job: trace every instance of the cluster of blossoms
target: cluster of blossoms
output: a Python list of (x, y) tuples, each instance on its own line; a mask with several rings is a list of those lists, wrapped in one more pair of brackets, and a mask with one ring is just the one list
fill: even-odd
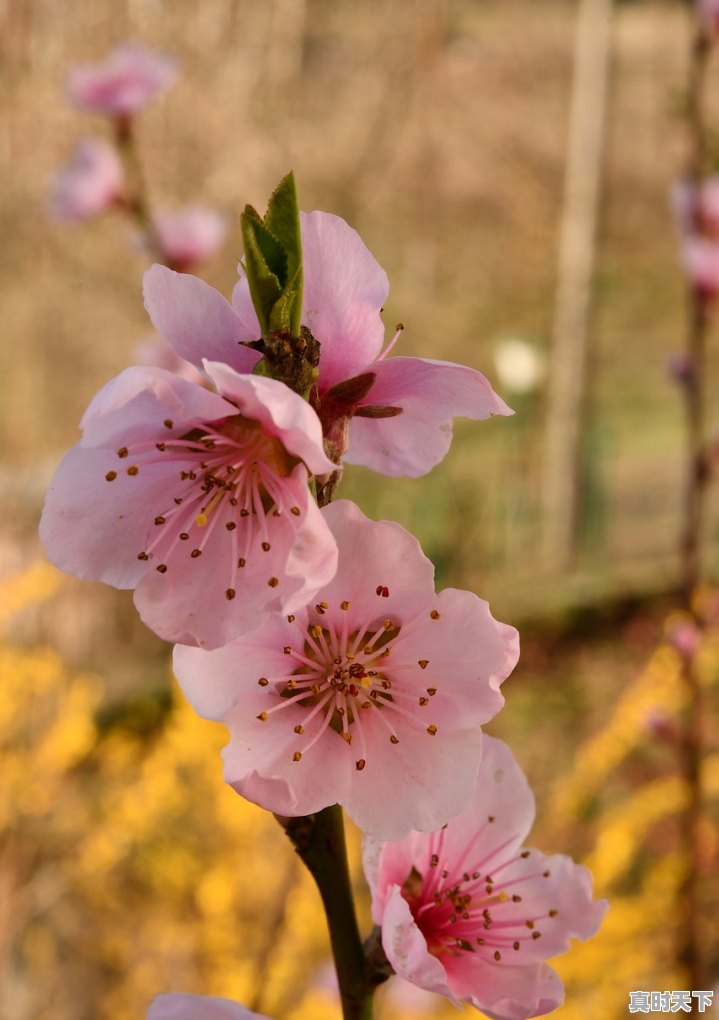
[[(479, 419), (511, 413), (479, 371), (447, 362), (392, 355), (400, 328), (386, 346), (380, 313), (388, 293), (387, 277), (354, 230), (336, 216), (315, 212), (300, 215), (304, 284), (301, 338), (319, 350), (309, 387), (302, 395), (277, 377), (268, 377), (249, 261), (229, 301), (201, 280), (156, 265), (145, 275), (145, 304), (154, 326), (194, 375), (151, 366), (129, 368), (97, 394), (82, 420), (82, 441), (64, 458), (48, 494), (40, 531), (53, 562), (70, 573), (132, 590), (141, 619), (163, 638), (176, 643), (174, 671), (197, 712), (225, 723), (231, 736), (224, 753), (225, 779), (239, 794), (283, 817), (307, 816), (339, 803), (366, 834), (365, 865), (384, 951), (393, 971), (422, 988), (468, 1002), (499, 1018), (525, 1018), (553, 1010), (562, 1000), (561, 982), (543, 961), (597, 930), (605, 905), (591, 901), (589, 874), (565, 857), (548, 858), (520, 847), (533, 818), (533, 797), (508, 748), (480, 731), (504, 704), (499, 688), (518, 660), (518, 633), (493, 619), (486, 602), (466, 590), (435, 591), (433, 567), (411, 534), (392, 521), (372, 522), (350, 501), (330, 502), (344, 460), (394, 477), (426, 474), (448, 452), (453, 417)], [(163, 995), (150, 1008), (149, 1020), (254, 1017), (237, 1003)]]
[(66, 221), (86, 220), (114, 209), (122, 209), (142, 222), (142, 241), (168, 264), (179, 270), (190, 270), (208, 258), (221, 246), (228, 228), (225, 218), (212, 209), (194, 205), (178, 209), (146, 210), (144, 197), (135, 194), (124, 156), (132, 140), (132, 123), (135, 115), (172, 83), (176, 75), (176, 62), (143, 48), (128, 44), (118, 48), (99, 64), (76, 66), (70, 73), (68, 92), (71, 103), (79, 109), (103, 115), (114, 125), (114, 142), (99, 138), (86, 138), (77, 143), (66, 166), (58, 173), (53, 186), (51, 209), (56, 218)]

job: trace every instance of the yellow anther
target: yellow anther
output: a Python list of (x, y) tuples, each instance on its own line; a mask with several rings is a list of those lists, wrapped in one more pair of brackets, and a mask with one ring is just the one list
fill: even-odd
[(203, 527), (207, 525), (208, 519), (204, 511), (200, 511), (194, 518), (194, 523), (199, 527)]
[(503, 890), (498, 893), (498, 897), (497, 897), (500, 902), (506, 902), (509, 898), (509, 894), (505, 891)]
[(367, 689), (372, 686), (372, 679), (369, 677), (364, 677), (360, 680), (360, 684), (362, 688)]

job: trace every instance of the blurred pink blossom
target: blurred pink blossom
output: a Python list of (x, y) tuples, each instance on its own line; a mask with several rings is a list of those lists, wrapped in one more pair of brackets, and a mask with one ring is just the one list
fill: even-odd
[(700, 22), (711, 35), (715, 35), (719, 33), (719, 0), (696, 0), (696, 5), (697, 17)]
[(124, 172), (119, 155), (115, 147), (106, 141), (97, 139), (84, 139), (74, 147), (69, 163), (58, 174), (54, 183), (51, 204), (52, 215), (64, 220), (82, 220), (105, 212), (122, 198), (124, 189)]
[(383, 843), (365, 835), (364, 868), (371, 889), (373, 919), (382, 929), (383, 948), (396, 973), (424, 989), (449, 997), (456, 1005), (463, 999), (494, 1020), (522, 1020), (550, 1012), (563, 1002), (563, 983), (544, 961), (568, 949), (570, 937), (585, 939), (595, 933), (606, 910), (606, 901), (592, 900), (590, 872), (564, 855), (547, 856), (521, 847), (534, 819), (534, 800), (527, 782), (507, 745), (486, 735), (476, 788), (467, 807), (440, 830), (430, 834), (413, 832), (400, 841)]
[(702, 631), (689, 615), (682, 617), (678, 616), (669, 620), (666, 626), (666, 637), (668, 642), (679, 651), (681, 655), (688, 659), (693, 657), (699, 649), (702, 639)]
[[(314, 402), (326, 430), (350, 463), (360, 464), (387, 475), (416, 477), (426, 473), (444, 458), (452, 441), (452, 418), (460, 416), (475, 420), (512, 413), (480, 372), (460, 364), (410, 357), (388, 357), (401, 331), (386, 345), (380, 313), (389, 292), (388, 278), (355, 231), (338, 216), (322, 212), (301, 213), (304, 284), (302, 320), (321, 344), (319, 373)], [(199, 288), (195, 279), (155, 265), (145, 274), (145, 303), (155, 328), (168, 339), (182, 357), (199, 366), (202, 357), (212, 357), (236, 368), (238, 357), (244, 364), (249, 351), (240, 344), (259, 339), (261, 332), (244, 275), (235, 287), (231, 304), (210, 287)]]
[(82, 421), (83, 439), (62, 461), (48, 493), (39, 531), (54, 564), (76, 576), (135, 590), (135, 603), (144, 622), (164, 639), (215, 647), (260, 624), (270, 612), (292, 612), (302, 607), (336, 573), (336, 543), (308, 488), (308, 472), (325, 473), (331, 465), (323, 452), (320, 423), (311, 407), (285, 385), (269, 378), (239, 374), (222, 364), (205, 363), (205, 373), (220, 392), (212, 392), (160, 369), (132, 367), (106, 385), (93, 400)]
[(691, 285), (706, 301), (716, 298), (719, 293), (719, 242), (697, 235), (685, 237), (682, 246), (682, 262), (685, 273)]
[(503, 703), (499, 688), (518, 660), (518, 632), (494, 620), (486, 603), (470, 592), (447, 589), (435, 595), (432, 564), (423, 554), (416, 539), (396, 523), (369, 521), (353, 503), (342, 499), (322, 511), (340, 550), (336, 577), (316, 594), (317, 603), (286, 616), (275, 615), (253, 631), (212, 652), (180, 647), (175, 649), (175, 673), (187, 697), (201, 715), (224, 722), (232, 739), (223, 752), (226, 780), (244, 797), (280, 815), (306, 815), (338, 802), (361, 828), (384, 838), (398, 838), (413, 829), (434, 830), (462, 809), (474, 788), (482, 750), (481, 725), (494, 716)]
[(697, 182), (686, 179), (677, 182), (672, 189), (671, 196), (673, 210), (678, 230), (683, 235), (701, 234), (713, 238), (719, 238), (719, 175), (714, 175)]
[(147, 1014), (147, 1020), (271, 1020), (271, 1018), (253, 1012), (236, 1002), (225, 998), (200, 996), (178, 993), (171, 993), (157, 996), (150, 1005)]
[(666, 363), (667, 373), (670, 379), (681, 386), (692, 386), (695, 380), (694, 361), (690, 354), (683, 352), (678, 352), (669, 356)]
[(96, 64), (78, 65), (70, 70), (68, 89), (70, 98), (74, 105), (87, 110), (125, 118), (135, 113), (147, 104), (161, 90), (168, 86), (177, 74), (175, 61), (139, 46), (126, 44), (114, 50), (102, 61)]
[(678, 734), (676, 721), (668, 711), (660, 706), (654, 706), (644, 712), (642, 719), (642, 728), (647, 736), (653, 740), (672, 741), (676, 740)]
[(176, 269), (183, 271), (189, 270), (212, 256), (222, 243), (227, 232), (227, 219), (212, 209), (197, 206), (190, 206), (176, 211), (160, 210), (152, 215), (156, 243), (162, 252)]

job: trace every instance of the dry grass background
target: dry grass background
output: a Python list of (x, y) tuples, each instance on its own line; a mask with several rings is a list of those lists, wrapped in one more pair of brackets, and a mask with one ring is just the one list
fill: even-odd
[[(492, 353), (501, 338), (524, 335), (546, 348), (551, 324), (572, 55), (574, 0), (81, 0), (0, 0), (0, 322), (0, 411), (2, 432), (0, 575), (20, 568), (37, 557), (36, 526), (44, 490), (59, 456), (76, 440), (79, 417), (99, 385), (128, 364), (150, 328), (140, 300), (145, 259), (119, 217), (72, 228), (52, 222), (46, 213), (49, 184), (77, 137), (105, 132), (103, 121), (70, 109), (62, 94), (68, 65), (97, 59), (128, 38), (179, 58), (179, 82), (140, 117), (138, 132), (150, 196), (162, 202), (200, 201), (227, 211), (233, 224), (226, 244), (201, 275), (229, 295), (240, 251), (239, 212), (246, 201), (262, 209), (275, 183), (291, 167), (297, 176), (302, 207), (338, 212), (355, 226), (391, 278), (385, 323), (405, 322), (401, 352), (461, 361), (494, 375)], [(543, 395), (517, 403), (517, 419), (458, 426), (450, 458), (425, 480), (378, 481), (363, 471), (349, 471), (344, 491), (372, 515), (397, 518), (418, 533), (444, 584), (472, 588), (490, 599), (498, 617), (512, 621), (581, 600), (643, 587), (661, 591), (674, 581), (682, 470), (682, 417), (679, 397), (665, 377), (666, 358), (681, 345), (685, 308), (666, 196), (683, 160), (683, 127), (677, 112), (688, 43), (685, 13), (679, 1), (641, 0), (617, 4), (591, 363), (591, 497), (582, 559), (572, 577), (546, 577), (536, 557), (536, 510)], [(558, 756), (569, 768), (577, 741), (589, 733), (658, 633), (651, 626), (564, 652), (560, 690), (552, 648), (529, 649), (506, 732), (534, 733), (522, 757), (540, 776), (565, 724), (573, 734)], [(55, 647), (67, 665), (100, 671), (114, 692), (166, 683), (166, 650), (139, 625), (127, 597), (97, 586), (68, 582), (52, 602), (24, 615), (13, 637), (29, 643), (39, 637)]]

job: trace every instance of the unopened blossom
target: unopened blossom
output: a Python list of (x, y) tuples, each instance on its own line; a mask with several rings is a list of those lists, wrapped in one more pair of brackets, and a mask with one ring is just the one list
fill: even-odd
[[(311, 397), (329, 437), (346, 460), (389, 475), (421, 476), (443, 459), (451, 443), (453, 417), (477, 419), (511, 412), (479, 371), (460, 365), (427, 359), (388, 356), (400, 334), (401, 326), (387, 345), (380, 313), (390, 291), (387, 276), (354, 230), (339, 217), (323, 212), (301, 213), (304, 282), (303, 323), (320, 343), (319, 379)], [(198, 365), (210, 345), (214, 357), (236, 367), (236, 358), (244, 360), (247, 352), (237, 345), (258, 339), (261, 332), (245, 275), (233, 291), (232, 305), (210, 287), (200, 295), (190, 276), (174, 274), (162, 266), (153, 266), (145, 276), (145, 303), (154, 325), (185, 358)], [(193, 332), (184, 327), (185, 309), (199, 326)]]
[(190, 206), (174, 211), (158, 210), (153, 216), (154, 241), (176, 269), (189, 270), (212, 256), (222, 243), (227, 232), (227, 219), (214, 210), (200, 206)]
[(492, 619), (486, 602), (469, 592), (451, 589), (435, 594), (432, 564), (423, 554), (416, 539), (395, 522), (372, 522), (350, 501), (338, 501), (322, 511), (340, 550), (337, 573), (305, 609), (269, 618), (259, 628), (212, 652), (180, 647), (175, 650), (175, 672), (187, 697), (202, 716), (224, 722), (232, 738), (224, 751), (225, 778), (242, 796), (282, 816), (306, 815), (339, 802), (360, 827), (383, 838), (396, 838), (413, 829), (433, 830), (460, 811), (473, 791), (481, 756), (481, 727), (504, 703), (498, 688), (517, 662), (517, 631)]
[(200, 996), (178, 993), (172, 993), (157, 996), (149, 1006), (146, 1020), (272, 1020), (264, 1015), (253, 1012), (236, 1002), (227, 998)]
[(485, 736), (483, 755), (476, 786), (467, 807), (440, 830), (431, 834), (415, 832), (398, 841), (383, 843), (365, 836), (364, 864), (372, 895), (373, 920), (381, 927), (383, 948), (396, 973), (424, 989), (449, 997), (455, 1004), (464, 1000), (495, 1020), (523, 1020), (552, 1011), (564, 1000), (561, 979), (544, 961), (569, 949), (570, 936), (585, 939), (595, 933), (606, 910), (606, 901), (592, 900), (590, 871), (563, 855), (546, 856), (522, 845), (534, 819), (534, 798), (509, 748), (502, 741)]
[(719, 242), (697, 235), (686, 237), (682, 245), (682, 262), (685, 274), (690, 284), (697, 293), (706, 300), (714, 300), (719, 294)]
[(54, 182), (51, 205), (53, 215), (63, 220), (83, 220), (110, 210), (124, 195), (124, 171), (116, 148), (106, 141), (97, 139), (85, 139), (75, 146), (68, 164), (60, 170)]
[(70, 70), (68, 88), (69, 96), (74, 105), (87, 110), (124, 118), (134, 114), (154, 98), (157, 93), (169, 85), (177, 74), (175, 61), (143, 47), (126, 43), (113, 51), (103, 61), (94, 64), (78, 65)]
[(69, 574), (135, 590), (135, 602), (144, 622), (163, 638), (214, 647), (253, 627), (273, 611), (290, 612), (303, 606), (335, 573), (337, 554), (334, 539), (308, 488), (308, 473), (327, 471), (319, 421), (309, 405), (287, 387), (271, 379), (242, 375), (221, 364), (205, 363), (205, 373), (218, 389), (217, 393), (160, 369), (135, 367), (124, 371), (95, 397), (81, 423), (83, 439), (62, 461), (48, 494), (40, 530), (51, 560)]

